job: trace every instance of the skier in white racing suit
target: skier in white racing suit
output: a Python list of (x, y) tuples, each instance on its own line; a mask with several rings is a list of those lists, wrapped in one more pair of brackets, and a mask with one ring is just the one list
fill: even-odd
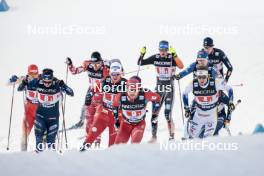
[[(226, 84), (222, 84), (222, 82), (208, 76), (208, 71), (207, 67), (201, 66), (197, 68), (196, 74), (197, 78), (193, 79), (192, 83), (187, 86), (183, 94), (183, 100), (185, 112), (185, 117), (189, 118), (189, 119), (186, 125), (185, 132), (185, 138), (204, 138), (209, 136), (213, 136), (216, 129), (217, 122), (218, 116), (218, 106), (220, 102), (226, 104), (228, 107), (229, 111), (234, 111), (235, 107), (232, 101), (230, 101), (229, 97), (225, 96), (221, 99), (221, 95), (226, 88)], [(191, 91), (194, 94), (195, 112), (192, 116), (191, 114), (188, 95)]]

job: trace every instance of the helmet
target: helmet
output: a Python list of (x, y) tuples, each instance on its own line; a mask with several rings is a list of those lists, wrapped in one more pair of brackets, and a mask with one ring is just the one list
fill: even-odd
[(97, 62), (102, 61), (102, 59), (101, 54), (97, 51), (96, 51), (92, 53), (91, 56), (91, 61), (93, 62)]
[(159, 49), (161, 49), (168, 50), (169, 48), (169, 43), (170, 42), (163, 40), (159, 42)]
[(197, 53), (197, 60), (200, 59), (204, 59), (208, 60), (208, 53), (204, 50), (203, 49), (201, 50)]
[(137, 76), (133, 76), (127, 80), (127, 86), (130, 88), (136, 88), (137, 89), (141, 87), (141, 78)]
[(203, 46), (206, 47), (210, 47), (214, 46), (213, 41), (213, 39), (209, 37), (205, 37), (207, 38), (204, 38), (203, 42)]
[(110, 74), (114, 73), (115, 74), (121, 74), (123, 72), (122, 69), (123, 71), (121, 63), (117, 62), (113, 62), (112, 64), (111, 62), (110, 69)]
[(33, 64), (32, 64), (28, 66), (28, 74), (38, 74), (38, 69), (37, 65)]
[(53, 70), (48, 68), (44, 69), (43, 69), (41, 76), (41, 79), (45, 81), (52, 81), (53, 79)]

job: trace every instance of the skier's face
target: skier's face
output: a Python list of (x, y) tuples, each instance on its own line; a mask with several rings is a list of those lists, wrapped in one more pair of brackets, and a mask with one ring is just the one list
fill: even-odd
[(92, 65), (95, 71), (99, 70), (102, 66), (102, 62), (100, 61), (98, 62), (96, 62), (92, 63)]
[(120, 81), (121, 79), (121, 74), (119, 73), (112, 73), (110, 74), (111, 78), (111, 81), (112, 79), (113, 83), (116, 83)]
[(35, 79), (39, 77), (39, 74), (37, 73), (28, 73), (28, 79), (30, 80)]
[(160, 56), (162, 57), (166, 57), (168, 53), (168, 50), (164, 49), (159, 49)]
[(128, 88), (128, 92), (127, 92), (130, 99), (134, 100), (135, 99), (138, 97), (138, 92), (139, 94), (138, 89), (138, 88), (133, 87), (129, 86)]
[(207, 85), (206, 84), (208, 80), (208, 75), (202, 75), (200, 76), (201, 75), (197, 76), (200, 87), (201, 86)]
[(211, 54), (213, 51), (213, 47), (211, 47), (205, 46), (204, 49), (208, 54)]
[(52, 84), (52, 80), (46, 81), (48, 80), (44, 80), (43, 83), (45, 87), (50, 87)]

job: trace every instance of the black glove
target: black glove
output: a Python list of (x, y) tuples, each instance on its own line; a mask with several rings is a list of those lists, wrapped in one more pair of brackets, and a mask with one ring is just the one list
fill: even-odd
[(235, 110), (235, 104), (234, 106), (233, 102), (229, 102), (228, 107), (228, 109), (230, 113)]
[(58, 83), (60, 87), (63, 87), (65, 84), (63, 80), (58, 80)]
[(66, 64), (70, 66), (71, 64), (72, 66), (72, 62), (71, 58), (67, 57), (66, 60)]
[(177, 75), (173, 75), (172, 79), (175, 80), (180, 80), (181, 78), (181, 77), (178, 73)]
[(90, 90), (89, 92), (87, 92), (85, 99), (85, 105), (87, 106), (91, 105), (93, 94)]
[(160, 109), (160, 104), (156, 102), (155, 102), (153, 106), (153, 113), (156, 114), (157, 114)]
[(24, 85), (27, 85), (28, 83), (28, 76), (26, 76), (22, 81), (21, 83)]
[(12, 76), (9, 80), (10, 83), (14, 83), (19, 79), (16, 75), (12, 75)]
[(189, 107), (185, 106), (184, 108), (185, 112), (185, 116), (186, 118), (190, 118), (191, 116), (191, 112)]

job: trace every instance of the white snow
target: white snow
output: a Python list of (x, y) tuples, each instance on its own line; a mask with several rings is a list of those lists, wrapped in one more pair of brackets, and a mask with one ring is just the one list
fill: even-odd
[[(263, 159), (264, 153), (263, 148), (264, 146), (263, 135), (254, 135), (252, 136), (229, 137), (221, 138), (211, 138), (206, 141), (211, 144), (222, 143), (232, 143), (237, 146), (237, 150), (232, 151), (214, 151), (213, 148), (206, 148), (202, 151), (186, 151), (182, 150), (178, 151), (171, 147), (171, 150), (165, 150), (158, 144), (125, 145), (115, 146), (107, 150), (99, 151), (89, 151), (84, 153), (80, 153), (74, 150), (66, 152), (62, 155), (52, 152), (45, 152), (38, 155), (33, 153), (0, 153), (0, 165), (1, 175), (18, 175), (22, 176), (35, 175), (43, 176), (50, 175), (112, 175), (118, 176), (125, 175), (129, 176), (136, 175), (149, 175), (153, 176), (168, 175), (183, 175), (187, 176), (200, 175), (212, 175), (216, 176), (231, 175), (236, 175), (245, 176), (250, 175), (259, 176), (263, 175)], [(198, 140), (193, 143), (198, 143), (202, 141)]]
[[(160, 40), (167, 39), (175, 48), (186, 66), (193, 62), (205, 36), (210, 36), (214, 38), (216, 47), (224, 49), (234, 67), (234, 71), (229, 84), (238, 84), (243, 83), (244, 87), (234, 87), (235, 99), (242, 99), (242, 103), (233, 114), (231, 130), (235, 136), (240, 131), (244, 134), (251, 133), (257, 123), (264, 123), (263, 111), (264, 61), (263, 47), (264, 15), (262, 0), (251, 1), (225, 0), (220, 1), (202, 0), (161, 0), (157, 1), (143, 0), (126, 1), (120, 0), (97, 1), (87, 0), (6, 0), (10, 7), (10, 11), (0, 14), (0, 78), (1, 96), (0, 103), (1, 107), (0, 124), (0, 151), (5, 151), (10, 109), (11, 87), (5, 85), (11, 74), (24, 75), (28, 65), (33, 63), (38, 64), (41, 69), (45, 67), (53, 67), (56, 77), (64, 79), (66, 67), (64, 63), (66, 56), (71, 57), (75, 65), (81, 65), (84, 59), (88, 59), (92, 51), (99, 50), (105, 59), (120, 58), (127, 72), (135, 69), (140, 47), (147, 45), (147, 56), (157, 52), (157, 45)], [(50, 173), (62, 173), (70, 175), (75, 174), (78, 169), (78, 174), (94, 174), (107, 173), (121, 175), (123, 170), (127, 174), (176, 174), (198, 175), (203, 174), (220, 175), (224, 174), (233, 175), (264, 175), (259, 171), (261, 162), (260, 157), (263, 153), (263, 136), (246, 136), (237, 138), (214, 138), (213, 141), (238, 141), (241, 145), (241, 149), (235, 152), (161, 152), (158, 145), (134, 145), (115, 147), (106, 151), (90, 152), (83, 155), (73, 151), (65, 153), (63, 157), (50, 152), (39, 155), (28, 153), (0, 154), (0, 171), (4, 170), (6, 176), (15, 174), (26, 175), (23, 171), (29, 168), (37, 168), (26, 172), (38, 173), (42, 175)], [(68, 82), (75, 92), (75, 98), (67, 98), (66, 115), (67, 127), (78, 121), (87, 87), (87, 75), (84, 73), (77, 76), (70, 75)], [(19, 151), (19, 147), (23, 114), (23, 98), (21, 93), (16, 92), (11, 132), (11, 151)], [(177, 128), (176, 139), (180, 139), (182, 135), (182, 126), (178, 87), (176, 83), (175, 101), (173, 115)], [(140, 73), (144, 85), (153, 90), (155, 85), (154, 67)], [(163, 113), (161, 112), (158, 137), (160, 142), (167, 141), (168, 137), (166, 123)], [(82, 143), (77, 138), (84, 135), (83, 129), (69, 133), (69, 141), (73, 143)], [(150, 137), (150, 126), (148, 118), (147, 128), (143, 141), (146, 142)], [(181, 81), (181, 89), (183, 90), (192, 77), (190, 76)], [(107, 144), (107, 135), (103, 133), (103, 143)], [(32, 132), (30, 142), (34, 145), (34, 137)], [(68, 29), (73, 27), (78, 29), (70, 33)], [(96, 167), (101, 164), (105, 169)], [(149, 168), (153, 171), (146, 172)]]

